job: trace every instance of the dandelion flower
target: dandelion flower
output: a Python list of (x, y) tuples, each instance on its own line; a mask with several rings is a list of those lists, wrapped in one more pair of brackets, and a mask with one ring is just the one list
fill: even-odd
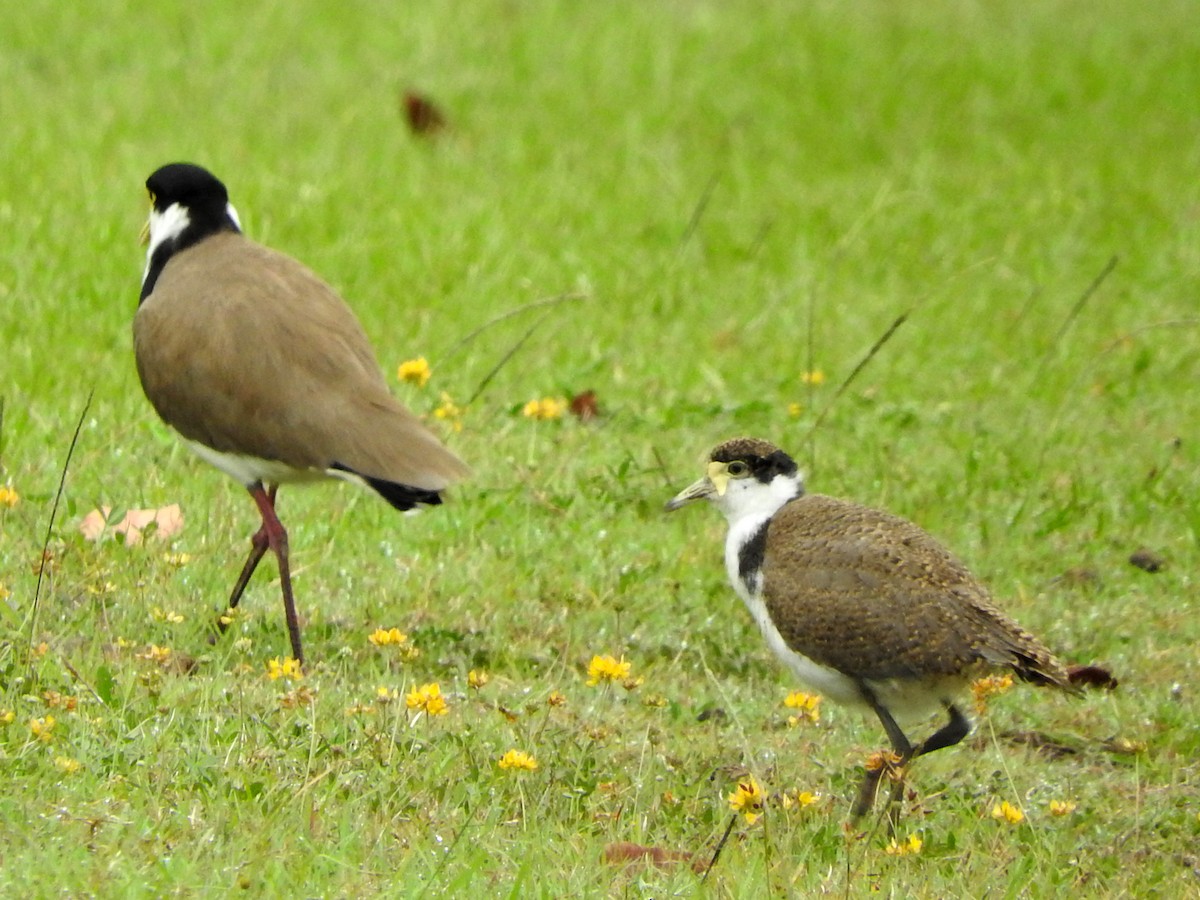
[(4, 485), (0, 487), (0, 506), (11, 508), (15, 507), (20, 502), (20, 494), (10, 485)]
[(554, 420), (562, 417), (567, 408), (567, 403), (563, 398), (547, 397), (531, 400), (525, 404), (522, 410), (522, 415), (527, 418), (538, 420)]
[(766, 798), (765, 794), (752, 775), (746, 779), (738, 782), (736, 789), (728, 797), (728, 802), (735, 813), (739, 813), (743, 815), (747, 824), (752, 825), (764, 812)]
[(56, 756), (54, 760), (55, 767), (61, 772), (68, 775), (78, 772), (82, 767), (82, 763), (75, 759), (64, 756)]
[(819, 722), (820, 714), (821, 695), (816, 694), (810, 694), (800, 691), (793, 691), (784, 699), (784, 705), (797, 711), (796, 721)]
[(917, 834), (912, 834), (904, 842), (899, 842), (893, 837), (890, 842), (885, 848), (885, 853), (894, 856), (905, 856), (918, 854), (921, 850), (923, 845), (923, 841)]
[(468, 686), (477, 691), (481, 689), (489, 683), (490, 677), (487, 671), (471, 669), (468, 674)]
[(56, 718), (50, 714), (44, 717), (32, 718), (29, 724), (31, 735), (44, 743), (50, 743), (53, 739), (53, 734), (56, 724)]
[(389, 629), (378, 628), (373, 633), (369, 635), (368, 639), (374, 646), (399, 646), (404, 644), (408, 641), (408, 636), (397, 628), (394, 627)]
[(600, 656), (596, 654), (588, 665), (588, 673), (589, 679), (586, 684), (593, 687), (602, 681), (607, 682), (624, 681), (630, 677), (631, 669), (631, 664), (625, 660), (623, 654), (619, 660), (610, 655)]
[(447, 711), (447, 705), (440, 691), (439, 683), (429, 683), (414, 689), (406, 695), (406, 704), (408, 709), (418, 711), (424, 711), (430, 716), (446, 715)]
[(990, 697), (1004, 693), (1013, 686), (1013, 677), (1009, 674), (1002, 675), (991, 675), (977, 679), (971, 686), (976, 711), (981, 715), (985, 713), (987, 708), (987, 703)]
[(435, 418), (446, 421), (450, 424), (456, 433), (462, 430), (462, 419), (465, 411), (462, 407), (458, 406), (448, 393), (441, 392), (439, 405), (434, 411)]
[(397, 376), (400, 381), (412, 383), (423, 389), (430, 379), (432, 371), (426, 357), (422, 356), (414, 359), (407, 360), (401, 363), (397, 370)]
[(299, 679), (303, 677), (302, 669), (299, 661), (291, 657), (282, 658), (274, 657), (267, 662), (267, 677), (273, 681), (280, 678)]
[(136, 654), (137, 658), (152, 662), (162, 666), (167, 665), (171, 659), (172, 653), (171, 648), (154, 644), (149, 644), (143, 652)]
[(1076, 809), (1077, 805), (1074, 801), (1064, 800), (1052, 800), (1049, 805), (1049, 810), (1051, 814), (1057, 817), (1064, 817), (1073, 813)]
[(498, 767), (505, 770), (514, 770), (535, 771), (538, 767), (538, 763), (532, 755), (516, 749), (510, 749), (501, 756), (497, 763)]
[(999, 821), (1003, 821), (1011, 825), (1019, 824), (1024, 821), (1025, 815), (1019, 808), (1011, 804), (1006, 800), (994, 806), (991, 811), (991, 817)]

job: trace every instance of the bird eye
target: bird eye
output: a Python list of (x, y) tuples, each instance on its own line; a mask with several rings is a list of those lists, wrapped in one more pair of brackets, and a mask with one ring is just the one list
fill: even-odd
[(727, 470), (728, 474), (734, 477), (743, 477), (749, 473), (749, 467), (744, 461), (733, 461), (728, 465)]

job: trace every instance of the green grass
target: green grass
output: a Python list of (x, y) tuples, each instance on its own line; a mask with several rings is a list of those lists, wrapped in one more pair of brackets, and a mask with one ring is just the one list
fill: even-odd
[[(880, 893), (898, 896), (1178, 896), (1199, 890), (1200, 752), (1195, 574), (1200, 563), (1196, 386), (1200, 379), (1199, 37), (1190, 3), (714, 3), (651, 4), (403, 4), (114, 6), (99, 14), (39, 1), (5, 23), (0, 279), (0, 476), (22, 499), (0, 513), (0, 706), (15, 718), (0, 730), (0, 888), (5, 894), (139, 896), (228, 894), (514, 896)], [(130, 346), (148, 172), (175, 158), (204, 163), (226, 181), (250, 234), (306, 261), (352, 302), (387, 369), (423, 353), (435, 367), (429, 387), (395, 386), (414, 410), (431, 414), (443, 390), (463, 403), (542, 314), (530, 310), (462, 342), (480, 324), (539, 299), (579, 291), (586, 299), (557, 304), (447, 436), (476, 472), (444, 508), (410, 519), (345, 486), (283, 489), (280, 510), (289, 528), (315, 704), (285, 709), (265, 662), (288, 648), (272, 563), (253, 583), (234, 632), (210, 648), (206, 631), (239, 566), (256, 518), (245, 492), (177, 446), (139, 392)], [(1073, 700), (1023, 688), (995, 700), (971, 742), (913, 767), (914, 803), (900, 828), (925, 840), (917, 856), (887, 856), (882, 834), (846, 841), (841, 827), (863, 755), (884, 743), (877, 724), (826, 704), (819, 726), (788, 728), (782, 699), (792, 687), (723, 578), (720, 519), (710, 511), (660, 512), (716, 440), (743, 433), (772, 438), (798, 456), (813, 489), (893, 509), (939, 535), (991, 585), (1005, 607), (1070, 661), (1105, 663), (1122, 678), (1119, 692)], [(605, 845), (624, 840), (710, 856), (730, 816), (725, 798), (747, 768), (769, 791), (816, 790), (821, 801), (737, 826), (703, 889), (688, 867), (619, 869), (600, 860)], [(187, 525), (167, 546), (84, 542), (76, 525), (93, 506), (153, 507), (180, 502)], [(399, 115), (398, 93), (409, 85), (433, 95), (454, 123), (442, 141), (413, 140)], [(523, 419), (525, 400), (595, 389), (605, 416), (596, 423)], [(33, 619), (34, 573), (71, 434), (93, 390), (50, 544), (53, 560)], [(645, 682), (633, 692), (584, 684), (594, 653), (624, 654)], [(813, 431), (812, 424), (873, 342), (905, 310), (912, 315)], [(446, 717), (409, 719), (402, 693), (435, 680), (450, 699)], [(422, 654), (406, 662), (366, 641), (376, 626), (404, 629)], [(1004, 737), (1039, 730), (1079, 751), (1055, 760)], [(541, 768), (518, 776), (494, 765), (509, 747), (534, 752)], [(140, 658), (151, 643), (197, 661), (193, 671)], [(990, 808), (1006, 798), (1028, 813), (1015, 828), (993, 821)], [(1143, 545), (1168, 560), (1153, 576), (1126, 562)], [(56, 716), (51, 742), (32, 737), (30, 719)], [(1049, 815), (1055, 798), (1079, 804), (1069, 818)], [(471, 668), (493, 676), (480, 692), (466, 686)], [(1144, 748), (1122, 756), (1104, 745), (1112, 737)], [(52, 690), (78, 699), (75, 711), (52, 706)], [(1074, 309), (1114, 255), (1117, 267)]]

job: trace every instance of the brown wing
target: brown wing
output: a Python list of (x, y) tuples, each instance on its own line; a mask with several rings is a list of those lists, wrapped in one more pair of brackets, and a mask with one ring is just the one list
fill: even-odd
[(233, 234), (218, 234), (171, 258), (134, 319), (134, 340), (138, 369), (146, 394), (162, 417), (184, 436), (218, 450), (280, 461), (295, 468), (323, 470), (336, 462), (363, 475), (437, 491), (466, 474), (466, 466), (390, 395), (369, 343), (352, 311), (328, 286), (298, 262)]
[(807, 495), (788, 504), (772, 519), (764, 561), (765, 603), (788, 646), (811, 659), (862, 678), (881, 679), (922, 675), (955, 675), (976, 666), (1013, 669), (1023, 679), (1066, 686), (1066, 672), (1043, 645), (992, 605), (987, 592), (961, 563), (919, 527), (890, 514), (819, 495)]

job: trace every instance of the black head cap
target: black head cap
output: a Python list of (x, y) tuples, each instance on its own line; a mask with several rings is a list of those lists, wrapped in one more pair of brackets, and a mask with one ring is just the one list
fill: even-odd
[(228, 193), (224, 184), (205, 168), (189, 163), (172, 163), (158, 168), (145, 182), (156, 210), (163, 211), (176, 203), (193, 210), (216, 209), (224, 214), (228, 201)]
[(721, 443), (712, 452), (710, 458), (713, 462), (729, 463), (736, 460), (744, 462), (749, 465), (754, 477), (764, 483), (768, 483), (777, 475), (794, 476), (798, 471), (798, 466), (790, 456), (768, 441), (752, 438), (738, 438)]

